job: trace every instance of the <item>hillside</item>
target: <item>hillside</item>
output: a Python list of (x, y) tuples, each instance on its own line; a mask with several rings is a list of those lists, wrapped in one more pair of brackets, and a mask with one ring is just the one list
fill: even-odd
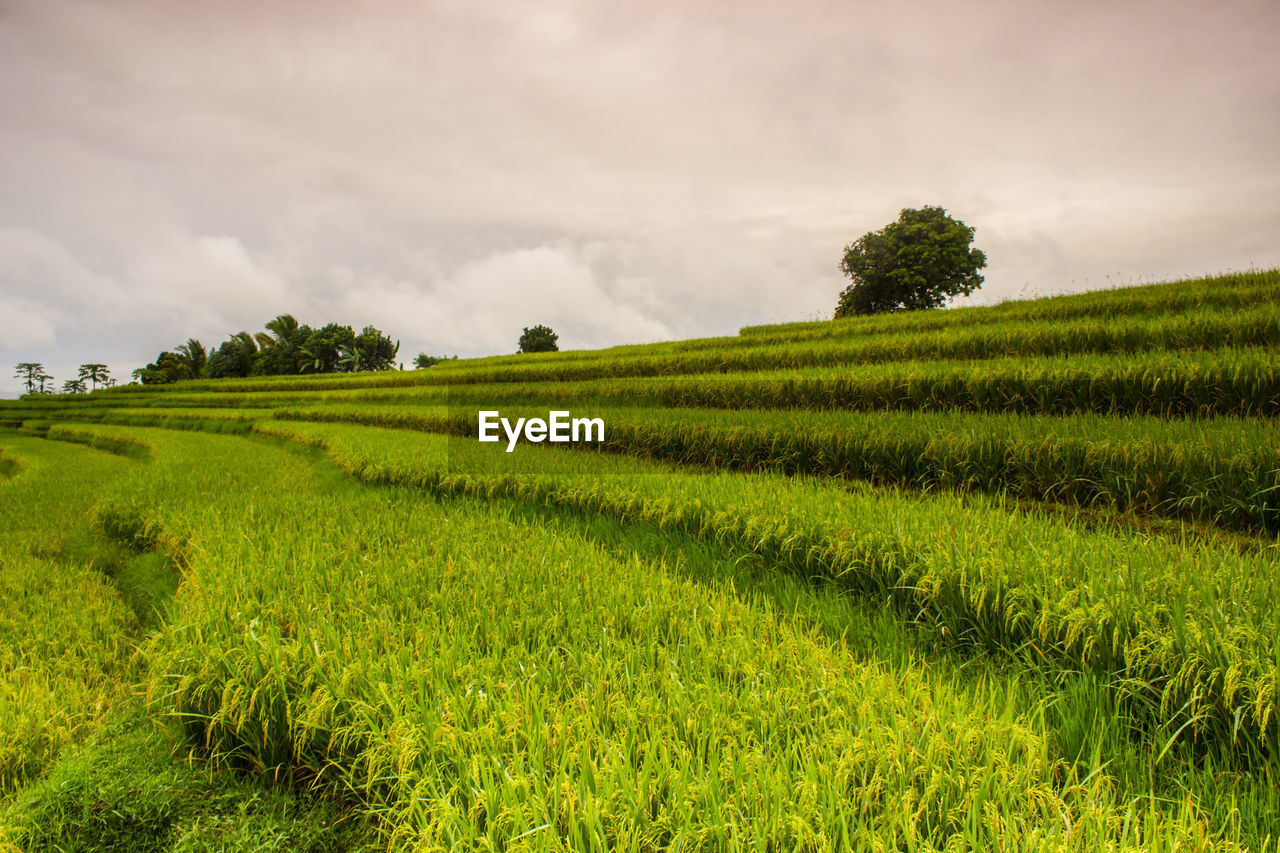
[[(736, 336), (587, 351), (451, 360), (421, 371), (196, 381), (0, 403), (0, 849), (71, 849), (932, 850), (1276, 850), (1280, 834), (1280, 274), (1278, 269), (983, 307), (746, 328)], [(602, 440), (477, 440), (481, 411), (527, 425), (559, 411), (603, 424)]]

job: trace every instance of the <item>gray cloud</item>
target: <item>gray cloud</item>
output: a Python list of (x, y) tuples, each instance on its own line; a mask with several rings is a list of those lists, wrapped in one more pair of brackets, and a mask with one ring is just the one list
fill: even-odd
[(521, 326), (549, 322), (572, 347), (731, 332), (742, 324), (828, 315), (843, 282), (835, 266), (844, 243), (893, 219), (900, 207), (939, 203), (975, 227), (991, 266), (977, 301), (1280, 263), (1279, 61), (1271, 43), (1280, 25), (1275, 2), (1096, 2), (952, 4), (550, 2), (534, 13), (511, 4), (440, 1), (177, 4), (134, 0), (0, 1), (0, 358), (43, 361), (62, 379), (82, 360), (107, 360), (122, 374), (194, 334), (209, 344), (289, 310), (307, 322), (375, 323), (402, 340), (402, 354), (511, 352)]

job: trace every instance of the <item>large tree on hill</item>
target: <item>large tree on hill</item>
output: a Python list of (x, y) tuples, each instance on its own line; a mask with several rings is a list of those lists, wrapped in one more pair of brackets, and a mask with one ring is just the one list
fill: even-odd
[(949, 216), (943, 208), (928, 206), (921, 209), (902, 209), (898, 220), (875, 232), (869, 232), (847, 247), (839, 267), (853, 282), (841, 293), (835, 313), (836, 317), (941, 307), (952, 296), (970, 294), (981, 286), (983, 278), (978, 271), (986, 266), (986, 254), (971, 247), (975, 229)]
[(558, 351), (558, 336), (550, 327), (543, 325), (537, 325), (531, 328), (525, 326), (518, 341), (518, 352), (523, 353)]
[(99, 383), (106, 385), (110, 378), (109, 371), (106, 364), (96, 363), (87, 363), (79, 366), (78, 375), (78, 379), (82, 382), (87, 382), (91, 384), (91, 389), (94, 391)]

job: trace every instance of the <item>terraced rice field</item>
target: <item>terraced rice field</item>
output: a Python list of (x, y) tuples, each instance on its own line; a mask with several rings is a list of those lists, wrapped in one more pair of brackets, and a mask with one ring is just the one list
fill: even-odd
[[(745, 329), (737, 337), (567, 353), (450, 361), (422, 371), (129, 386), (73, 398), (35, 398), (0, 405), (0, 849), (277, 850), (1276, 850), (1280, 827), (1280, 272), (1270, 271), (980, 308)], [(605, 421), (602, 443), (478, 442), (479, 410), (513, 419), (564, 410)]]

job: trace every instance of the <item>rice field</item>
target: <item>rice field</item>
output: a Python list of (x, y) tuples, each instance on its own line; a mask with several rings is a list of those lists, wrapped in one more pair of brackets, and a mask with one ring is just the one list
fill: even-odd
[[(1280, 842), (1280, 379), (1280, 272), (1270, 271), (969, 309), (745, 329), (737, 337), (555, 354), (451, 361), (422, 371), (124, 386), (77, 397), (30, 398), (0, 407), (0, 849), (307, 850), (1276, 850)], [(555, 408), (604, 420), (604, 441), (588, 444), (477, 442), (477, 412), (543, 418)]]

